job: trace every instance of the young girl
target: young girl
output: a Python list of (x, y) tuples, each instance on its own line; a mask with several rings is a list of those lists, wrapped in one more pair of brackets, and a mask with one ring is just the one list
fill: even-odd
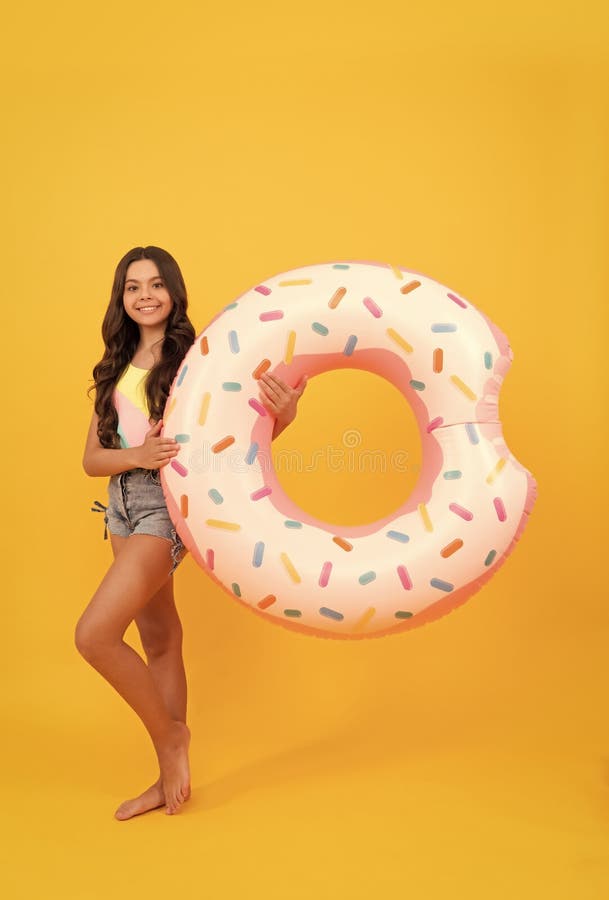
[[(114, 816), (124, 820), (165, 804), (167, 814), (175, 814), (190, 795), (188, 751), (190, 732), (186, 724), (187, 687), (182, 654), (182, 629), (174, 601), (173, 572), (186, 551), (170, 520), (160, 483), (159, 470), (178, 454), (180, 445), (170, 437), (160, 435), (164, 407), (178, 367), (196, 335), (187, 313), (187, 293), (180, 269), (171, 255), (160, 247), (133, 248), (118, 262), (109, 303), (102, 326), (105, 353), (93, 371), (95, 402), (83, 458), (84, 471), (90, 476), (109, 476), (109, 504), (105, 515), (115, 559), (76, 625), (75, 642), (80, 653), (112, 685), (140, 717), (153, 742), (160, 769), (159, 779), (139, 796), (120, 805)], [(294, 419), (298, 400), (306, 384), (306, 375), (293, 390), (281, 380), (265, 373), (259, 382), (261, 400), (275, 419), (273, 439)], [(122, 638), (134, 618), (140, 635), (147, 662)]]

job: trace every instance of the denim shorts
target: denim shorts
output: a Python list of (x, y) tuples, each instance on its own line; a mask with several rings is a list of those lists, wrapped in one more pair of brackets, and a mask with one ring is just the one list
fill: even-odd
[(139, 467), (111, 476), (108, 487), (108, 506), (105, 512), (105, 521), (111, 534), (123, 537), (128, 537), (133, 534), (145, 534), (164, 538), (171, 542), (171, 555), (173, 564), (169, 575), (174, 572), (184, 553), (185, 547), (177, 533), (169, 514), (160, 481), (159, 469), (150, 470)]

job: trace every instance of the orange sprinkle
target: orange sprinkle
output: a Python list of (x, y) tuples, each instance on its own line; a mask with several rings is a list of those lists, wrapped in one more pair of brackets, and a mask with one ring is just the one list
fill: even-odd
[(415, 280), (408, 283), (400, 288), (400, 292), (404, 294), (410, 293), (412, 291), (421, 286), (420, 282)]
[(257, 603), (258, 608), (263, 609), (267, 608), (276, 602), (276, 596), (271, 594), (265, 597)]
[(180, 508), (181, 514), (184, 518), (188, 518), (188, 495), (181, 495), (180, 502)]
[(336, 308), (346, 293), (346, 288), (338, 288), (331, 298), (328, 303), (329, 308), (333, 309)]
[(447, 545), (440, 551), (440, 555), (445, 558), (449, 557), (453, 554), (463, 546), (463, 540), (459, 539), (455, 539)]
[(208, 340), (207, 336), (203, 336), (201, 339), (200, 344), (200, 348), (202, 356), (203, 355), (207, 355), (209, 352)]
[(346, 551), (352, 551), (353, 545), (341, 537), (335, 536), (332, 540), (342, 549)]
[(443, 368), (443, 350), (440, 348), (435, 348), (433, 354), (433, 371), (437, 373), (441, 372)]
[(212, 452), (217, 453), (221, 452), (229, 446), (234, 443), (235, 439), (233, 435), (229, 435), (212, 445)]
[(271, 365), (271, 361), (268, 359), (263, 359), (258, 365), (252, 374), (254, 379), (259, 379), (263, 373), (267, 371)]

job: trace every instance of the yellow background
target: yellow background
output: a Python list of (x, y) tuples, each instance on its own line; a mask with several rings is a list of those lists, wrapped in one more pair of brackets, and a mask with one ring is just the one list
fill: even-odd
[[(37, 1), (3, 13), (2, 310), (4, 389), (2, 740), (2, 889), (6, 898), (263, 897), (267, 900), (393, 898), (606, 898), (609, 875), (609, 786), (606, 438), (608, 24), (605, 3), (532, 0), (495, 3), (286, 2), (81, 4)], [(362, 642), (338, 642), (300, 636), (261, 620), (231, 601), (187, 559), (175, 580), (184, 624), (194, 797), (178, 817), (156, 812), (126, 823), (113, 820), (113, 808), (156, 778), (154, 750), (134, 713), (73, 648), (73, 626), (111, 560), (100, 517), (88, 513), (92, 499), (105, 500), (105, 480), (86, 477), (80, 461), (91, 408), (84, 391), (101, 352), (100, 327), (116, 262), (129, 247), (149, 242), (168, 248), (183, 268), (198, 332), (219, 308), (264, 278), (295, 266), (342, 259), (382, 260), (424, 272), (465, 296), (506, 332), (516, 355), (499, 406), (508, 446), (538, 480), (539, 499), (517, 549), (484, 589), (450, 617), (405, 635)], [(418, 447), (411, 416), (401, 400), (372, 376), (336, 373), (311, 382), (297, 421), (275, 446), (340, 446), (345, 431), (358, 429), (362, 448)], [(392, 476), (320, 470), (284, 480), (294, 497), (328, 518), (341, 502), (352, 520), (367, 521), (393, 507), (405, 484)]]

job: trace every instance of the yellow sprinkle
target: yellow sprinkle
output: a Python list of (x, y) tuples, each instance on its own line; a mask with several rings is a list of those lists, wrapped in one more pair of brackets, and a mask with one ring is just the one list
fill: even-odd
[(474, 402), (477, 398), (476, 394), (456, 375), (451, 375), (450, 378), (453, 383), (470, 399)]
[(426, 507), (425, 504), (419, 504), (418, 507), (420, 513), (426, 530), (431, 532), (433, 530), (433, 526)]
[(294, 279), (292, 280), (286, 280), (278, 283), (280, 287), (289, 286), (295, 286), (311, 284), (313, 279)]
[(202, 398), (199, 416), (199, 424), (204, 426), (206, 419), (207, 415), (210, 401), (210, 393), (206, 392)]
[(392, 339), (408, 353), (413, 352), (413, 347), (396, 331), (392, 328), (388, 328), (386, 334)]
[(289, 331), (287, 341), (284, 359), (285, 364), (288, 365), (292, 362), (295, 345), (296, 337), (296, 331)]
[(401, 270), (396, 266), (390, 265), (392, 266), (390, 266), (396, 278), (400, 279), (398, 280), (403, 280), (403, 274)]
[(507, 461), (506, 458), (501, 458), (487, 477), (486, 482), (490, 484), (495, 480), (495, 478), (504, 467)]
[(286, 553), (282, 553), (280, 557), (284, 565), (290, 576), (295, 583), (301, 582), (301, 578)]
[(228, 522), (220, 520), (208, 519), (205, 524), (211, 527), (221, 528), (223, 529), (237, 531), (235, 530), (240, 530), (241, 526), (237, 523)]
[(164, 418), (167, 418), (174, 408), (175, 406), (176, 401), (176, 397), (174, 396), (171, 400), (164, 414)]
[(370, 620), (376, 613), (376, 609), (371, 607), (359, 618), (353, 626), (352, 631), (354, 632), (361, 631), (363, 628)]

